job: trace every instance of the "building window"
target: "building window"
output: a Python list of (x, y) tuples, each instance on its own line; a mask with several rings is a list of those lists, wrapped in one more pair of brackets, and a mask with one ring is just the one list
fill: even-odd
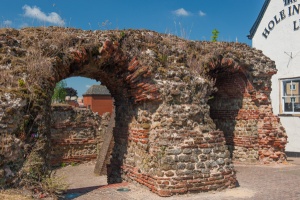
[(296, 90), (296, 84), (292, 83), (294, 84), (290, 84), (290, 90)]
[(300, 113), (300, 86), (299, 88), (300, 82), (300, 78), (296, 78), (294, 79), (290, 79), (282, 80), (282, 105), (281, 105), (283, 113)]

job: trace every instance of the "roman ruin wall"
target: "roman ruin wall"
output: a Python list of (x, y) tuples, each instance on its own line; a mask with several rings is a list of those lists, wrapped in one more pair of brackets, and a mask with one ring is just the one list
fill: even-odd
[(51, 153), (50, 164), (53, 166), (63, 166), (67, 164), (75, 164), (82, 163), (88, 161), (95, 161), (100, 150), (101, 149), (106, 136), (111, 133), (107, 133), (107, 128), (110, 122), (110, 113), (105, 113), (101, 116), (98, 115), (98, 113), (94, 113), (89, 109), (73, 107), (69, 105), (57, 105), (53, 104), (51, 108), (52, 113), (51, 116)]
[(109, 183), (116, 183), (124, 180), (137, 182), (148, 187), (152, 191), (161, 196), (216, 190), (235, 187), (237, 178), (232, 161), (246, 162), (279, 163), (285, 160), (284, 148), (288, 138), (277, 116), (273, 115), (270, 99), (271, 78), (276, 71), (275, 63), (259, 51), (244, 44), (220, 42), (188, 41), (171, 35), (161, 34), (146, 30), (85, 31), (71, 28), (41, 27), (42, 28), (8, 29), (0, 29), (0, 68), (1, 72), (0, 85), (0, 145), (0, 179), (2, 185), (23, 184), (31, 180), (38, 180), (48, 172), (51, 158), (51, 98), (56, 83), (68, 77), (79, 76), (95, 79), (106, 85), (115, 101), (115, 126), (113, 130), (114, 146), (107, 172)]

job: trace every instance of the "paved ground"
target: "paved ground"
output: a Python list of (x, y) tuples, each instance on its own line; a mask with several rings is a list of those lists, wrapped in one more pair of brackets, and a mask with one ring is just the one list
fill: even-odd
[[(106, 185), (106, 176), (94, 176), (93, 171), (94, 166), (93, 163), (84, 164), (77, 166), (71, 166), (65, 167), (57, 171), (57, 174), (66, 176), (66, 180), (71, 184), (68, 192), (64, 199), (89, 200), (143, 200), (145, 199), (150, 200), (194, 200), (198, 199), (205, 200), (233, 200), (242, 199), (265, 200), (300, 200), (300, 158), (288, 158), (289, 163), (287, 164), (267, 166), (249, 166), (236, 164), (237, 176), (239, 184), (239, 187), (219, 192), (212, 192), (196, 194), (188, 194), (179, 196), (165, 197), (160, 197), (152, 193), (146, 188), (127, 183), (112, 185)], [(130, 191), (117, 191), (122, 188), (130, 189)]]

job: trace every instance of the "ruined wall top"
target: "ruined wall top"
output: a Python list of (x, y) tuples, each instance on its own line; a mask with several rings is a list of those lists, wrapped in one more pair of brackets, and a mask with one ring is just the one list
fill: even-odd
[[(98, 56), (103, 49), (108, 46), (112, 46), (119, 47), (125, 55), (125, 59), (128, 61), (135, 57), (139, 57), (141, 65), (149, 65), (153, 62), (157, 61), (158, 67), (163, 66), (177, 67), (181, 64), (189, 71), (195, 70), (195, 65), (203, 67), (213, 61), (222, 61), (225, 63), (228, 58), (227, 65), (240, 66), (245, 66), (253, 71), (252, 75), (255, 77), (264, 76), (275, 73), (275, 63), (263, 55), (261, 51), (250, 48), (248, 45), (240, 43), (215, 42), (199, 41), (190, 41), (182, 39), (172, 35), (162, 34), (147, 30), (124, 30), (102, 31), (85, 31), (77, 29), (52, 27), (47, 28), (43, 27), (39, 28), (27, 28), (19, 30), (11, 29), (0, 29), (0, 40), (1, 56), (0, 58), (1, 70), (11, 69), (11, 66), (21, 67), (27, 66), (29, 61), (38, 60), (37, 56), (45, 58), (39, 65), (39, 69), (48, 62), (58, 65), (65, 65), (72, 64), (67, 62), (74, 62), (78, 61), (82, 62), (88, 59), (79, 56)], [(79, 72), (72, 74), (72, 68), (68, 75), (80, 75)], [(85, 55), (84, 51), (88, 51), (89, 55)], [(150, 71), (162, 71), (157, 69), (153, 69)], [(106, 57), (103, 51), (101, 57)], [(110, 48), (111, 51), (117, 48)], [(91, 73), (87, 75), (93, 76)], [(101, 60), (102, 62), (108, 60)]]
[[(14, 93), (22, 96), (24, 92), (20, 86), (28, 85), (36, 91), (42, 87), (44, 92), (51, 86), (50, 92), (59, 80), (73, 76), (82, 76), (98, 80), (107, 85), (112, 95), (120, 93), (114, 86), (118, 84), (122, 75), (129, 85), (136, 81), (141, 73), (144, 78), (148, 77), (151, 81), (158, 80), (180, 80), (192, 85), (207, 79), (207, 72), (216, 73), (227, 71), (242, 71), (260, 88), (270, 87), (270, 83), (263, 80), (276, 72), (275, 63), (258, 51), (245, 44), (237, 43), (197, 41), (190, 41), (166, 34), (161, 34), (147, 30), (123, 30), (101, 31), (85, 31), (77, 29), (53, 27), (41, 28), (27, 28), (19, 30), (11, 29), (0, 29), (0, 67), (2, 75), (0, 79), (0, 90), (8, 95)], [(141, 97), (136, 102), (143, 101)], [(157, 93), (154, 98), (159, 98)]]

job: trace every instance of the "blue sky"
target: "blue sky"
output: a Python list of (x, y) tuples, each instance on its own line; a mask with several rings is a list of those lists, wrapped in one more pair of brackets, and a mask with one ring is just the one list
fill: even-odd
[[(218, 41), (236, 41), (245, 43), (251, 46), (251, 41), (247, 36), (260, 11), (265, 0), (86, 0), (88, 1), (79, 0), (2, 0), (0, 10), (0, 27), (6, 27), (19, 28), (31, 26), (57, 26), (70, 27), (88, 30), (129, 29), (147, 29), (163, 33), (173, 34), (191, 40), (210, 40), (212, 30), (216, 28), (220, 32)], [(67, 86), (72, 87), (78, 91), (79, 97), (86, 91), (89, 86), (98, 83), (93, 80), (81, 78), (72, 78), (67, 80)]]

